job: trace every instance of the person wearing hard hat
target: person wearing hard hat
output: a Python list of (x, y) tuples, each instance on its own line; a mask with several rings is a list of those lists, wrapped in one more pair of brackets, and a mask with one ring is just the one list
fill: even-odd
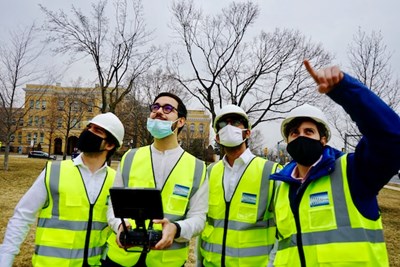
[(281, 182), (276, 191), (274, 208), (279, 242), (278, 250), (274, 262), (276, 266), (389, 266), (388, 257), (383, 235), (381, 218), (376, 195), (400, 167), (400, 117), (378, 97), (364, 85), (335, 66), (326, 68), (317, 72), (312, 67), (308, 61), (304, 61), (305, 67), (318, 86), (318, 91), (328, 96), (345, 110), (355, 122), (363, 136), (359, 142), (354, 153), (345, 154), (327, 144), (332, 135), (327, 119), (320, 109), (306, 104), (293, 109), (283, 121), (281, 125), (281, 134), (287, 143), (287, 150), (293, 159), (278, 173), (274, 174), (270, 178)]
[(106, 213), (109, 193), (109, 189), (112, 185), (115, 177), (115, 171), (107, 166), (106, 160), (122, 145), (124, 134), (124, 128), (118, 117), (111, 113), (105, 113), (94, 117), (80, 135), (78, 141), (78, 148), (83, 152), (73, 160), (55, 161), (49, 161), (32, 186), (22, 198), (17, 205), (13, 216), (8, 223), (3, 243), (0, 247), (0, 267), (12, 266), (15, 256), (20, 252), (20, 246), (28, 233), (30, 225), (37, 221), (35, 244), (35, 252), (32, 259), (32, 266), (100, 266), (102, 253), (111, 230), (108, 226)]
[[(165, 218), (161, 220), (154, 220), (153, 229), (162, 230), (162, 239), (147, 253), (139, 247), (133, 247), (128, 250), (143, 251), (143, 253), (126, 252), (119, 240), (119, 236), (123, 230), (120, 218), (115, 218), (111, 203), (108, 213), (109, 223), (114, 231), (108, 240), (108, 250), (107, 257), (101, 266), (148, 266), (179, 267), (184, 265), (189, 256), (189, 242), (192, 237), (200, 234), (204, 227), (208, 205), (208, 184), (206, 180), (206, 170), (205, 163), (182, 149), (178, 142), (178, 135), (186, 123), (187, 110), (181, 99), (174, 94), (167, 92), (161, 92), (154, 100), (150, 107), (150, 113), (147, 123), (147, 129), (154, 138), (154, 142), (150, 145), (129, 150), (124, 155), (118, 168), (114, 186), (119, 187), (130, 187), (135, 188), (139, 187), (156, 188), (161, 190), (162, 203)], [(135, 221), (129, 219), (129, 224), (132, 228), (136, 228)]]
[(269, 180), (270, 174), (275, 172), (279, 164), (254, 155), (247, 146), (247, 141), (251, 134), (251, 124), (245, 111), (237, 105), (225, 105), (216, 117), (213, 124), (216, 135), (216, 140), (226, 153), (222, 159), (216, 163), (209, 166), (207, 171), (209, 175), (209, 205), (205, 230), (201, 233), (200, 252), (198, 266), (267, 266), (269, 259), (269, 254), (274, 244), (276, 231), (270, 209), (271, 200), (274, 189), (274, 183)]

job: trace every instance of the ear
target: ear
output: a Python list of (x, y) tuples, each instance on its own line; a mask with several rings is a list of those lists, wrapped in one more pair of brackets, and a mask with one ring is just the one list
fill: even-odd
[(178, 118), (177, 124), (177, 128), (181, 128), (185, 125), (186, 121), (187, 120), (183, 117), (179, 117), (181, 118)]
[(246, 128), (245, 134), (245, 138), (249, 139), (251, 135), (251, 130), (247, 129)]
[(117, 146), (115, 144), (111, 144), (104, 140), (105, 144), (104, 149), (108, 151), (110, 151), (115, 147)]
[(320, 141), (324, 147), (327, 143), (327, 139), (326, 136), (323, 136)]
[(220, 140), (219, 137), (218, 133), (215, 137), (215, 139), (219, 145)]

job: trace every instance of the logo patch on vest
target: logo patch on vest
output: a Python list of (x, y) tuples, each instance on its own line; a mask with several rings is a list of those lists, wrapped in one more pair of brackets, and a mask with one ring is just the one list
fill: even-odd
[(310, 207), (314, 207), (326, 205), (329, 205), (329, 200), (328, 193), (326, 192), (320, 192), (322, 193), (318, 193), (312, 194), (310, 196)]
[(251, 204), (255, 205), (256, 203), (257, 195), (248, 193), (243, 193), (242, 195), (241, 202), (244, 203)]
[(177, 184), (175, 184), (173, 192), (174, 195), (177, 195), (182, 196), (186, 198), (188, 197), (190, 188), (189, 187)]

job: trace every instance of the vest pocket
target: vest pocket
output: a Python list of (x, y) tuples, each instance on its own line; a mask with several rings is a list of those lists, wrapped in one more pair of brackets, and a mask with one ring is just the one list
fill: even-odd
[[(83, 197), (78, 195), (74, 195), (60, 194), (60, 203), (64, 200), (64, 204), (60, 204), (61, 207), (65, 206), (67, 210), (67, 212), (63, 212), (59, 215), (61, 220), (65, 219), (69, 220), (80, 219), (84, 216), (83, 218), (87, 216), (87, 209), (82, 207), (89, 206), (83, 202)], [(82, 214), (85, 213), (85, 215)]]
[(295, 225), (295, 221), (290, 209), (290, 205), (286, 205), (279, 205), (281, 206), (275, 208), (275, 212), (276, 216), (275, 218), (278, 232), (282, 239), (288, 238), (289, 237), (296, 232)]
[(44, 229), (43, 231), (41, 244), (44, 245), (53, 246), (56, 244), (60, 244), (61, 246), (56, 245), (58, 246), (56, 247), (72, 248), (73, 247), (73, 243), (75, 239), (75, 232), (61, 229)]
[(335, 266), (339, 266), (346, 267), (344, 266), (352, 267), (371, 266), (366, 263), (371, 261), (369, 256), (372, 252), (369, 248), (367, 244), (358, 242), (357, 244), (346, 243), (342, 244), (332, 244), (318, 245), (316, 249), (317, 251), (317, 260), (319, 264), (326, 264), (331, 263)]
[(167, 205), (165, 212), (168, 213), (178, 215), (180, 215), (184, 214), (185, 211), (188, 203), (188, 199), (184, 197), (172, 195), (168, 200)]
[(332, 206), (328, 206), (330, 207), (326, 207), (310, 208), (310, 209), (308, 213), (309, 217), (309, 227), (311, 230), (318, 229), (331, 229), (336, 228), (335, 216), (334, 215), (334, 210)]
[(239, 207), (238, 210), (237, 216), (236, 216), (239, 221), (251, 223), (255, 223), (257, 218), (257, 208), (255, 205), (242, 203)]

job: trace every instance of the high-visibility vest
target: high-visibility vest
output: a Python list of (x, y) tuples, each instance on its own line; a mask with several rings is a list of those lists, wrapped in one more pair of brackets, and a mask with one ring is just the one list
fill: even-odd
[(345, 155), (336, 160), (335, 169), (331, 174), (312, 181), (307, 187), (300, 201), (299, 208), (299, 228), (296, 227), (296, 220), (291, 208), (289, 200), (289, 184), (283, 183), (277, 188), (275, 206), (275, 212), (279, 242), (278, 250), (274, 262), (274, 266), (288, 266), (292, 267), (303, 266), (389, 266), (387, 253), (383, 235), (381, 218), (374, 221), (366, 218), (359, 212), (352, 199), (347, 178), (347, 156)]
[[(206, 172), (205, 163), (186, 152), (184, 152), (176, 164), (166, 180), (161, 192), (164, 213), (164, 217), (172, 221), (176, 221), (185, 219), (190, 199), (197, 191), (204, 181)], [(150, 145), (136, 149), (131, 150), (125, 154), (121, 160), (120, 166), (123, 178), (124, 186), (135, 188), (139, 187), (152, 188), (156, 187), (153, 169), (153, 164), (157, 164), (152, 161)], [(188, 246), (188, 242), (173, 242), (172, 246), (167, 249), (161, 250), (151, 250), (146, 257), (146, 266), (161, 266), (166, 267), (179, 266), (183, 266), (188, 257), (189, 250)], [(132, 266), (136, 264), (141, 254), (137, 252), (128, 252), (121, 248), (116, 244), (116, 235), (113, 233), (108, 240), (108, 251), (107, 256), (113, 261), (123, 266)], [(142, 251), (140, 247), (133, 247), (128, 250)], [(154, 224), (154, 229), (160, 229), (160, 225)], [(135, 228), (135, 222), (130, 220), (131, 225)]]
[(208, 168), (209, 176), (209, 209), (205, 228), (201, 235), (201, 251), (204, 266), (267, 266), (269, 259), (269, 255), (275, 241), (275, 235), (276, 231), (273, 219), (273, 214), (269, 209), (274, 190), (274, 182), (269, 179), (270, 174), (274, 173), (278, 164), (256, 156), (249, 164), (243, 174), (239, 181), (232, 197), (231, 201), (226, 201), (223, 184), (224, 168), (223, 162), (220, 161)]
[(87, 194), (85, 186), (78, 168), (71, 160), (57, 162), (55, 161), (47, 163), (45, 180), (45, 184), (48, 192), (48, 204), (40, 211), (37, 224), (35, 244), (36, 242), (35, 252), (32, 261), (34, 267), (42, 266), (46, 267), (51, 266), (63, 267), (72, 266), (100, 266), (100, 261), (108, 236), (112, 232), (107, 223), (107, 219), (106, 214), (108, 205), (109, 189), (113, 184), (115, 176), (115, 171), (107, 166), (107, 173), (99, 195), (94, 204), (90, 204)]

